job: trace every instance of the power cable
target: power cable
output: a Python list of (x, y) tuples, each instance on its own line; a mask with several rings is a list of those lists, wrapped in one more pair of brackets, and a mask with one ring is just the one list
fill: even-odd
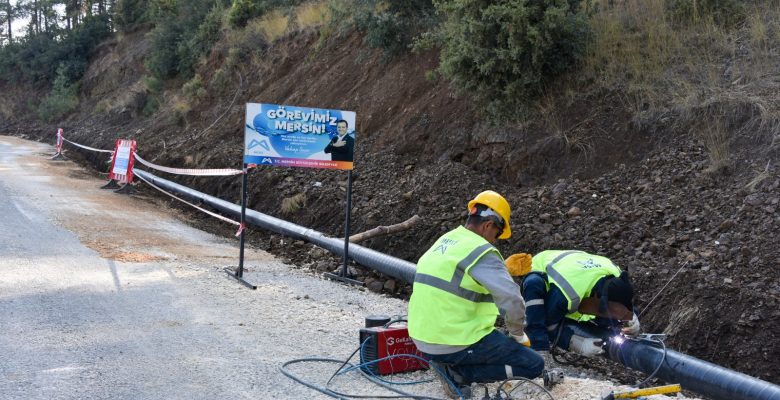
[(688, 263), (688, 261), (686, 261), (669, 280), (648, 303), (643, 309), (638, 316), (639, 317), (648, 309), (649, 309), (653, 302), (666, 288), (674, 279), (684, 268)]

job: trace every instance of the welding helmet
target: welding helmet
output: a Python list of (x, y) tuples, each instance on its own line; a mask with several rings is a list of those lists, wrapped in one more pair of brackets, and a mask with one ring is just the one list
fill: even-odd
[[(467, 207), (470, 215), (479, 212), (481, 216), (489, 216), (490, 212), (486, 211), (492, 211), (494, 216), (497, 217), (502, 228), (502, 232), (497, 239), (506, 239), (510, 238), (512, 234), (510, 226), (510, 216), (511, 212), (509, 203), (504, 197), (493, 191), (489, 190), (482, 192), (469, 202)], [(488, 207), (489, 210), (483, 211), (478, 211), (475, 207), (478, 203)]]

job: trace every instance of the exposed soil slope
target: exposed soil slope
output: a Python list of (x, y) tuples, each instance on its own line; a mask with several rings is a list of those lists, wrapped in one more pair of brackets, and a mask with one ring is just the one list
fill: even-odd
[[(463, 221), (466, 200), (485, 188), (505, 193), (513, 207), (514, 237), (499, 247), (506, 254), (556, 248), (576, 248), (608, 255), (632, 273), (637, 283), (640, 307), (646, 305), (683, 264), (687, 265), (643, 315), (645, 331), (669, 333), (671, 348), (774, 382), (780, 382), (780, 346), (775, 337), (780, 328), (780, 257), (776, 232), (780, 232), (780, 176), (774, 162), (778, 151), (772, 139), (742, 131), (730, 138), (731, 167), (713, 172), (705, 144), (688, 129), (698, 123), (696, 110), (669, 110), (639, 117), (626, 104), (619, 89), (604, 89), (583, 94), (559, 110), (561, 126), (554, 128), (542, 122), (513, 127), (494, 127), (484, 122), (467, 97), (454, 97), (446, 82), (425, 80), (425, 72), (437, 65), (437, 53), (411, 55), (383, 64), (379, 55), (363, 47), (358, 34), (331, 40), (319, 48), (317, 33), (306, 31), (285, 37), (262, 53), (262, 61), (233, 71), (233, 82), (192, 104), (190, 111), (177, 116), (169, 104), (151, 119), (140, 116), (146, 96), (141, 58), (147, 46), (142, 31), (105, 45), (94, 58), (83, 84), (83, 109), (62, 123), (68, 138), (107, 149), (117, 137), (132, 137), (139, 141), (139, 153), (153, 162), (170, 166), (211, 167), (239, 166), (242, 158), (244, 102), (260, 102), (356, 110), (359, 120), (353, 204), (353, 233), (402, 221), (417, 213), (424, 221), (409, 231), (363, 243), (371, 248), (413, 261), (440, 235)], [(342, 235), (346, 172), (262, 168), (252, 174), (249, 207), (337, 236)], [(264, 232), (253, 232), (250, 239), (261, 247), (287, 255), (299, 264), (317, 271), (335, 269), (337, 261), (302, 243), (294, 243)], [(223, 198), (238, 200), (240, 183), (237, 179), (186, 178), (179, 181)], [(371, 289), (406, 296), (410, 287), (364, 271), (358, 271)], [(228, 50), (219, 46), (200, 72), (207, 83), (222, 64)], [(557, 132), (574, 130), (593, 133), (583, 147), (573, 145)], [(754, 110), (750, 107), (724, 105), (736, 124), (750, 119)], [(303, 208), (281, 212), (282, 199), (303, 193), (306, 200)], [(0, 124), (6, 131), (30, 133), (30, 122), (4, 120)], [(40, 126), (33, 131), (38, 138), (51, 141), (55, 126)], [(203, 222), (227, 233), (229, 229), (209, 220)], [(105, 112), (94, 112), (100, 101)]]

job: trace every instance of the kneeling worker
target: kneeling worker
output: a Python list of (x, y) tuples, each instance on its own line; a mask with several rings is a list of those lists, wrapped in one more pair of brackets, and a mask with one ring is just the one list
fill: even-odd
[[(555, 343), (557, 347), (588, 357), (603, 353), (602, 342), (622, 325), (621, 321), (628, 321), (622, 328), (622, 333), (634, 335), (639, 333), (640, 327), (632, 302), (634, 291), (626, 271), (622, 271), (608, 258), (574, 250), (547, 250), (533, 256), (531, 264), (525, 268), (530, 271), (523, 280), (523, 295), (526, 307), (527, 331), (531, 341), (531, 347), (541, 353), (548, 364), (553, 364), (550, 357), (551, 343)], [(508, 264), (512, 260), (513, 256), (508, 259)]]
[[(509, 205), (505, 198), (493, 191), (484, 191), (468, 203), (468, 217), (465, 224), (443, 235), (419, 260), (408, 310), (408, 325), (409, 333), (418, 349), (428, 357), (433, 367), (445, 373), (465, 398), (470, 396), (469, 385), (474, 382), (492, 382), (514, 377), (534, 378), (540, 376), (544, 367), (542, 357), (530, 348), (524, 332), (525, 308), (519, 287), (510, 276), (500, 253), (491, 243), (511, 237)], [(501, 333), (494, 328), (498, 314), (504, 317), (510, 337)], [(446, 380), (443, 387), (450, 397), (457, 398), (457, 392)]]

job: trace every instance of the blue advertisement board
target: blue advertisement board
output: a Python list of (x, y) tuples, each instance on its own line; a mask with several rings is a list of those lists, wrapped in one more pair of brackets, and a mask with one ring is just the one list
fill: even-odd
[(355, 142), (355, 126), (356, 116), (355, 112), (329, 109), (322, 109), (259, 103), (247, 103), (246, 109), (244, 163), (249, 164), (351, 170), (353, 166)]

